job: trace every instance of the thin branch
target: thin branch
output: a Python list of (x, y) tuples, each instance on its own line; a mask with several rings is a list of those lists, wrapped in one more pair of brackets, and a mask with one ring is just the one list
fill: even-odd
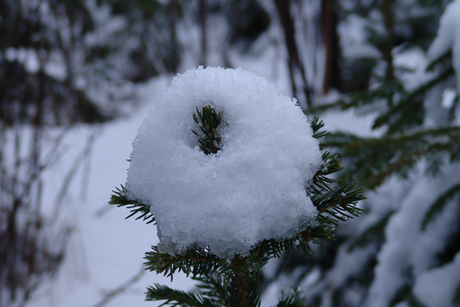
[(125, 291), (134, 284), (138, 282), (144, 274), (145, 270), (144, 266), (141, 266), (141, 269), (132, 277), (126, 281), (118, 287), (110, 291), (106, 294), (104, 296), (101, 301), (100, 301), (93, 307), (101, 307), (106, 305), (117, 296)]
[(77, 158), (76, 158), (72, 167), (67, 174), (65, 178), (57, 196), (55, 200), (54, 206), (54, 210), (52, 220), (54, 222), (56, 221), (60, 211), (60, 207), (68, 189), (72, 180), (87, 156), (89, 155), (91, 151), (97, 135), (99, 130), (95, 129), (92, 133), (88, 139), (85, 147)]

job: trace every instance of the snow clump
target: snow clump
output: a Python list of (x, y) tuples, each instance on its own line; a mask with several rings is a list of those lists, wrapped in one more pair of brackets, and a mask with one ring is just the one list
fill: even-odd
[(460, 94), (460, 17), (460, 0), (456, 0), (448, 4), (441, 18), (438, 32), (436, 37), (428, 51), (428, 56), (431, 61), (435, 60), (443, 55), (450, 50), (452, 51), (452, 59), (453, 65), (457, 78), (457, 90)]
[[(156, 220), (160, 251), (175, 254), (183, 254), (188, 248), (201, 247), (222, 258), (240, 254), (245, 255), (260, 242), (266, 239), (282, 240), (292, 237), (309, 225), (315, 225), (317, 211), (305, 191), (322, 162), (318, 141), (312, 137), (312, 130), (306, 117), (294, 99), (281, 95), (274, 85), (250, 72), (239, 69), (206, 68), (198, 67), (174, 78), (171, 85), (155, 102), (147, 117), (141, 125), (133, 144), (133, 150), (126, 186), (128, 198), (136, 200), (148, 205)], [(222, 124), (218, 126), (221, 149), (215, 154), (206, 155), (200, 149), (197, 137), (191, 130), (199, 129), (192, 117), (196, 110), (208, 105), (223, 113)]]

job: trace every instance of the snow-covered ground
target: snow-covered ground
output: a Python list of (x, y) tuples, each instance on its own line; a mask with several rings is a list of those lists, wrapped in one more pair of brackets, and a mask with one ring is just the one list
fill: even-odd
[[(153, 80), (141, 88), (140, 93), (143, 104), (131, 117), (117, 120), (104, 126), (93, 147), (89, 160), (90, 172), (86, 175), (83, 166), (73, 182), (61, 216), (76, 226), (70, 240), (64, 263), (54, 281), (50, 283), (44, 283), (34, 296), (28, 306), (36, 307), (45, 306), (97, 306), (109, 292), (118, 288), (131, 279), (141, 271), (144, 253), (150, 250), (150, 246), (158, 243), (155, 226), (131, 219), (124, 220), (130, 211), (123, 208), (109, 207), (108, 202), (112, 189), (125, 183), (127, 170), (129, 166), (127, 160), (132, 150), (132, 142), (140, 125), (150, 108), (149, 104), (160, 90), (164, 90), (169, 84), (169, 78)], [(167, 284), (172, 287), (186, 289), (192, 287), (192, 282), (180, 274), (175, 275), (172, 284), (171, 279), (152, 273), (145, 272), (139, 280), (122, 293), (115, 296), (104, 306), (158, 306), (160, 303), (144, 302), (144, 293), (147, 287), (155, 283)], [(79, 152), (94, 128), (90, 127), (81, 127), (74, 130), (65, 140), (68, 151), (60, 162), (45, 174), (46, 189), (44, 203), (54, 199), (56, 185), (62, 178), (62, 174), (71, 167), (72, 159)], [(87, 176), (89, 183), (81, 184)]]

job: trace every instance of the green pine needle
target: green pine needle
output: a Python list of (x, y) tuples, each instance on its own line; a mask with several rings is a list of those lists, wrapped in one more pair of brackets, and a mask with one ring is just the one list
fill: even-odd
[(203, 296), (179, 290), (172, 289), (167, 286), (158, 284), (154, 284), (154, 286), (148, 287), (146, 294), (146, 301), (151, 301), (163, 300), (167, 301), (160, 305), (161, 306), (169, 305), (170, 306), (182, 306), (205, 307), (221, 307), (222, 305), (215, 301), (208, 298), (203, 297)]
[(230, 301), (229, 295), (232, 289), (227, 280), (220, 274), (213, 274), (209, 275), (204, 275), (192, 277), (193, 280), (198, 281), (197, 288), (201, 289), (200, 293), (208, 297), (212, 297), (222, 305), (220, 306), (228, 306)]
[(214, 108), (208, 105), (202, 107), (201, 112), (196, 106), (196, 114), (193, 114), (193, 118), (196, 124), (198, 124), (200, 129), (201, 133), (196, 131), (192, 129), (192, 131), (195, 135), (199, 137), (198, 141), (200, 149), (207, 155), (212, 154), (216, 154), (221, 148), (221, 137), (218, 132), (218, 129), (222, 122), (223, 111), (217, 112)]
[(307, 299), (298, 288), (293, 288), (293, 293), (287, 294), (283, 291), (282, 292), (282, 296), (276, 307), (302, 307), (306, 306)]
[(121, 188), (116, 187), (112, 193), (111, 198), (109, 202), (110, 205), (115, 205), (118, 207), (125, 207), (130, 209), (130, 214), (125, 219), (138, 215), (135, 220), (141, 219), (148, 222), (146, 224), (155, 223), (155, 219), (153, 215), (150, 211), (150, 205), (146, 205), (141, 203), (137, 201), (128, 199), (126, 195), (126, 191), (125, 187), (121, 184)]

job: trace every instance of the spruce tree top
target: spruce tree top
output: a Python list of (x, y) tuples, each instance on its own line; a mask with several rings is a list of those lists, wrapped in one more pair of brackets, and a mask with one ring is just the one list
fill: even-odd
[[(174, 79), (172, 85), (156, 102), (152, 111), (139, 129), (136, 137), (126, 187), (115, 190), (109, 203), (130, 208), (132, 216), (157, 224), (160, 243), (145, 255), (147, 269), (169, 277), (180, 270), (200, 282), (200, 292), (188, 293), (157, 284), (147, 289), (147, 300), (163, 300), (172, 306), (260, 306), (259, 272), (269, 259), (300, 249), (306, 253), (310, 251), (309, 243), (321, 244), (321, 239), (330, 239), (339, 222), (359, 215), (361, 210), (355, 206), (363, 197), (362, 190), (344, 180), (336, 181), (328, 176), (342, 169), (338, 158), (320, 150), (320, 141), (328, 134), (320, 130), (323, 125), (316, 117), (310, 123), (295, 102), (279, 93), (274, 86), (263, 79), (240, 69), (198, 68)], [(302, 306), (305, 300), (297, 290), (281, 298), (278, 306)]]
[(286, 239), (294, 236), (307, 226), (316, 225), (317, 211), (306, 192), (315, 174), (320, 169), (322, 162), (318, 141), (314, 138), (307, 118), (293, 100), (280, 94), (274, 85), (251, 73), (240, 69), (211, 68), (191, 70), (175, 78), (170, 88), (157, 99), (151, 112), (140, 128), (134, 142), (131, 162), (126, 185), (127, 197), (141, 202), (149, 207), (156, 220), (160, 242), (158, 249), (164, 252), (183, 254), (188, 248), (196, 246), (205, 249), (220, 257), (230, 257), (235, 254), (248, 254), (251, 249), (264, 240), (275, 239)]

